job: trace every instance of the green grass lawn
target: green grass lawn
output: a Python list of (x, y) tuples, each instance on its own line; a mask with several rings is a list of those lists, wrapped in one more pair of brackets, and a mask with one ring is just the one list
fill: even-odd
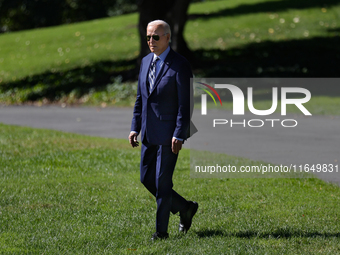
[[(0, 125), (0, 254), (7, 254), (340, 254), (340, 227), (339, 223), (340, 197), (340, 190), (338, 186), (315, 179), (191, 179), (189, 169), (189, 150), (182, 150), (174, 176), (174, 188), (186, 197), (198, 201), (200, 206), (191, 228), (187, 235), (180, 235), (177, 231), (179, 217), (175, 215), (170, 217), (170, 239), (153, 243), (149, 239), (154, 231), (156, 206), (155, 201), (139, 181), (139, 162), (140, 150), (130, 148), (127, 140), (99, 138), (59, 132), (4, 125)], [(240, 159), (238, 164), (257, 164), (246, 159)]]
[[(242, 0), (226, 0), (190, 4), (189, 15), (198, 15), (197, 19), (189, 19), (185, 29), (185, 37), (191, 49), (220, 49), (224, 50), (256, 42), (267, 41), (277, 41), (318, 37), (333, 37), (339, 35), (338, 26), (339, 28), (340, 6), (334, 5), (337, 1), (327, 0), (322, 4), (318, 1), (300, 1), (302, 6), (306, 4), (305, 8), (298, 7), (289, 0), (285, 9), (284, 3), (276, 4), (281, 1)], [(124, 59), (133, 59), (139, 55), (139, 36), (137, 31), (138, 19), (138, 13), (55, 27), (16, 32), (0, 35), (0, 81), (15, 81), (30, 75), (38, 74), (47, 71), (55, 72), (89, 65), (99, 61), (108, 60), (116, 61)]]

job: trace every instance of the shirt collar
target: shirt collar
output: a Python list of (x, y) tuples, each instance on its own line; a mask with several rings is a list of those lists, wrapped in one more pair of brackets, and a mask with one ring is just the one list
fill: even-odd
[[(161, 54), (158, 56), (160, 59), (161, 60), (164, 62), (170, 50), (170, 46), (168, 46), (166, 50)], [(158, 55), (154, 54), (153, 59), (154, 60), (158, 57), (156, 56)]]

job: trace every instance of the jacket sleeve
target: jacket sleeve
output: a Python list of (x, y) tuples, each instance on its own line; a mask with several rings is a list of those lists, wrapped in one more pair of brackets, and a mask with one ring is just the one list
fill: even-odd
[[(134, 131), (138, 133), (139, 134), (141, 129), (142, 113), (142, 98), (140, 84), (141, 82), (140, 75), (138, 79), (137, 95), (135, 103), (133, 112), (133, 116), (131, 126), (131, 131)], [(140, 74), (141, 74), (143, 62), (142, 60), (140, 70)]]
[(178, 110), (176, 122), (176, 127), (174, 132), (173, 137), (181, 138), (185, 140), (187, 139), (188, 130), (190, 125), (191, 116), (190, 115), (190, 92), (191, 94), (190, 85), (190, 78), (193, 77), (190, 65), (186, 60), (183, 60), (181, 67), (177, 73), (176, 78), (177, 87), (178, 101)]

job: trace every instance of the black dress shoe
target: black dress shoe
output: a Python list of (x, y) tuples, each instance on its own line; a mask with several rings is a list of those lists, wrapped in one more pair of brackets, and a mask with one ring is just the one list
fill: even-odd
[(197, 211), (198, 207), (198, 202), (188, 201), (189, 202), (189, 206), (187, 210), (183, 213), (181, 211), (180, 216), (180, 218), (179, 231), (182, 232), (186, 233), (190, 228), (192, 223), (192, 219)]
[(163, 240), (168, 238), (169, 237), (168, 233), (155, 232), (152, 236), (151, 240), (153, 241), (158, 240)]

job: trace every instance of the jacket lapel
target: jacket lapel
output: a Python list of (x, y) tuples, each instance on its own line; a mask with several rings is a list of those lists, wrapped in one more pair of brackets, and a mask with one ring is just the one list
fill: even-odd
[(143, 91), (145, 91), (146, 95), (147, 93), (147, 97), (149, 96), (148, 79), (148, 75), (151, 64), (151, 63), (153, 59), (154, 54), (150, 54), (146, 57), (148, 57), (145, 61), (145, 67), (143, 68), (143, 72), (141, 77), (143, 84), (142, 92)]
[(151, 95), (152, 93), (158, 85), (163, 76), (164, 76), (171, 65), (173, 57), (174, 57), (174, 53), (172, 49), (170, 47), (170, 50), (166, 58), (162, 67), (157, 76), (154, 84), (153, 89), (150, 94)]

